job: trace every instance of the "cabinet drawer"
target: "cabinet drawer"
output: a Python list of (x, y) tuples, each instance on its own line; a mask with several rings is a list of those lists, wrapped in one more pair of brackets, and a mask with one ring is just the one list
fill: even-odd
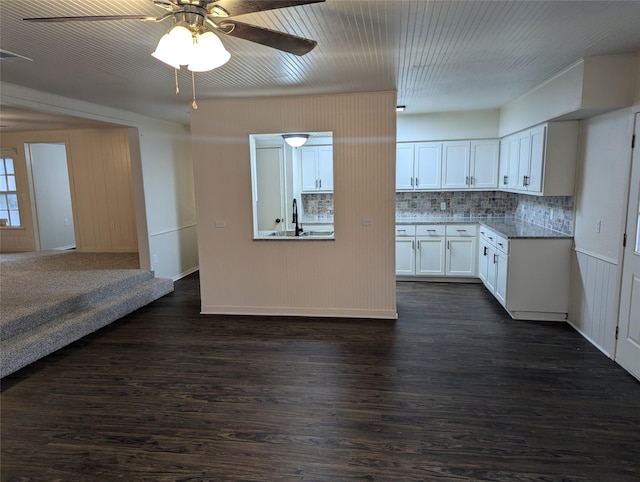
[(471, 237), (476, 237), (476, 225), (446, 225), (446, 236)]
[(445, 225), (417, 225), (416, 228), (416, 234), (419, 236), (445, 236)]
[(487, 244), (491, 246), (496, 247), (496, 242), (497, 236), (495, 232), (485, 226), (480, 226), (479, 230), (480, 232), (480, 239), (482, 240)]
[(415, 236), (416, 232), (416, 226), (414, 225), (396, 225), (396, 235), (397, 237), (404, 236)]
[(509, 243), (508, 239), (500, 235), (496, 235), (496, 248), (505, 254), (509, 255)]

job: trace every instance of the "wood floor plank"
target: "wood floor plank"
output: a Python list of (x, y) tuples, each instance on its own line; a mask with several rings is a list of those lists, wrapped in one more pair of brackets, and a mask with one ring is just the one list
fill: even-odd
[(480, 284), (398, 283), (398, 321), (200, 315), (197, 273), (175, 283), (175, 292), (2, 380), (1, 409), (1, 480), (289, 481), (586, 481), (623, 482), (640, 480), (640, 384), (565, 324), (513, 321)]

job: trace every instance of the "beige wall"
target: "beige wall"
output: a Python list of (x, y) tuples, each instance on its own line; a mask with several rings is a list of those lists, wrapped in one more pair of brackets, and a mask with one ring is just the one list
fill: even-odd
[[(76, 246), (79, 251), (96, 252), (137, 252), (136, 222), (131, 179), (128, 129), (124, 128), (108, 129), (64, 130), (60, 131), (7, 133), (2, 135), (2, 146), (12, 148), (17, 153), (19, 190), (23, 194), (30, 192), (27, 182), (27, 165), (23, 148), (26, 143), (47, 142), (64, 142), (66, 146), (75, 228)], [(31, 200), (24, 194), (21, 198), (21, 213), (24, 217), (24, 231), (2, 230), (2, 251), (29, 251), (35, 249), (35, 242)]]
[[(395, 92), (343, 95), (201, 101), (199, 109), (192, 114), (192, 128), (202, 307), (204, 313), (272, 314), (395, 318), (395, 147), (396, 133)], [(333, 131), (334, 159), (335, 241), (253, 241), (252, 224), (249, 134), (297, 131)], [(371, 218), (373, 225), (363, 225), (363, 218)]]

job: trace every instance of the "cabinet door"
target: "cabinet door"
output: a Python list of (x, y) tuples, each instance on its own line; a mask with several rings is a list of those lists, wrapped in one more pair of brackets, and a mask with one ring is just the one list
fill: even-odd
[(497, 270), (497, 258), (496, 249), (489, 245), (487, 245), (487, 275), (485, 284), (487, 288), (491, 293), (495, 295), (496, 282)]
[(530, 176), (529, 172), (531, 155), (531, 140), (529, 131), (521, 133), (518, 137), (519, 154), (518, 167), (518, 172), (517, 189), (523, 191), (527, 191), (528, 180)]
[(414, 154), (414, 144), (411, 143), (396, 144), (396, 190), (413, 190), (414, 185), (413, 176)]
[(415, 189), (439, 189), (441, 186), (441, 163), (442, 143), (438, 142), (431, 142), (427, 143), (417, 143), (415, 146), (415, 161), (414, 165), (415, 185)]
[(513, 190), (517, 189), (519, 177), (519, 148), (520, 144), (518, 135), (513, 135), (508, 138), (509, 147), (508, 170), (508, 176), (506, 189)]
[(486, 286), (489, 264), (489, 257), (488, 253), (489, 247), (485, 241), (480, 241), (479, 245), (478, 260), (478, 275), (481, 280)]
[(318, 162), (317, 166), (318, 184), (318, 189), (321, 191), (333, 191), (333, 157), (332, 146), (319, 146), (318, 151)]
[(316, 191), (318, 187), (317, 169), (319, 153), (318, 148), (314, 146), (302, 147), (300, 152), (301, 158), (302, 186), (302, 191)]
[(469, 187), (469, 180), (470, 142), (443, 142), (442, 161), (442, 189), (465, 189)]
[(470, 189), (495, 189), (498, 185), (499, 147), (499, 142), (496, 140), (471, 141), (470, 164)]
[(415, 237), (398, 237), (396, 240), (396, 275), (411, 275), (415, 274)]
[(445, 237), (416, 237), (417, 248), (416, 271), (417, 275), (445, 275)]
[(500, 141), (499, 166), (499, 172), (498, 187), (505, 190), (508, 186), (509, 170), (509, 150), (510, 144), (508, 139), (504, 137), (504, 139)]
[(507, 287), (508, 259), (508, 257), (499, 251), (496, 251), (495, 290), (494, 294), (496, 298), (502, 305), (506, 307)]
[(542, 193), (542, 185), (544, 161), (545, 149), (545, 126), (540, 126), (530, 130), (530, 151), (529, 176), (527, 184), (527, 191), (532, 192)]
[(446, 264), (446, 275), (451, 276), (475, 276), (476, 272), (476, 263), (477, 241), (475, 237), (447, 237)]

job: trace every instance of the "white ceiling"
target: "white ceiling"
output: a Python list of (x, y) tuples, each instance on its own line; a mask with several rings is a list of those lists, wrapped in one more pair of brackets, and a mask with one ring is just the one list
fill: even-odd
[[(318, 40), (318, 47), (302, 58), (236, 38), (223, 37), (222, 41), (233, 57), (226, 65), (207, 73), (195, 74), (198, 99), (233, 97), (341, 93), (364, 91), (398, 90), (398, 103), (407, 105), (406, 114), (498, 108), (587, 56), (640, 52), (640, 1), (523, 1), (331, 0), (327, 2), (246, 15), (237, 20)], [(160, 15), (166, 12), (147, 0), (1, 0), (0, 5), (0, 48), (34, 60), (0, 61), (0, 79), (8, 83), (186, 124), (190, 121), (191, 79), (185, 68), (179, 72), (180, 94), (175, 96), (174, 70), (149, 55), (170, 24), (125, 20), (105, 22), (25, 23), (22, 17), (137, 14)]]

